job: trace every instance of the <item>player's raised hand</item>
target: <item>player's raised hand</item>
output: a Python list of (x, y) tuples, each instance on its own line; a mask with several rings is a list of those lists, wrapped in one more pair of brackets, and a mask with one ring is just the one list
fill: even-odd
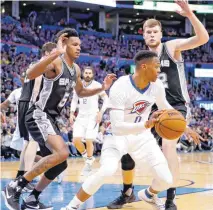
[(75, 121), (75, 115), (70, 113), (70, 117), (69, 120), (71, 125), (73, 125)]
[(200, 140), (205, 141), (205, 139), (200, 136), (197, 132), (193, 130), (189, 127), (187, 127), (185, 131), (186, 136), (190, 139), (190, 136), (192, 138), (195, 143), (196, 144), (200, 144)]
[(176, 12), (182, 16), (186, 17), (190, 16), (193, 12), (190, 8), (189, 3), (188, 5), (188, 0), (175, 0), (176, 3), (180, 6), (181, 10), (176, 10)]
[(112, 84), (115, 79), (116, 81), (116, 75), (114, 74), (108, 74), (104, 79), (102, 86), (104, 90), (108, 90)]
[(146, 120), (145, 126), (147, 129), (150, 128), (154, 127), (157, 122), (159, 121), (159, 116), (166, 110), (159, 110), (154, 112), (153, 112), (149, 120), (147, 122)]
[(66, 36), (67, 36), (67, 33), (62, 34), (59, 38), (57, 44), (57, 48), (55, 49), (59, 52), (61, 53), (59, 54), (62, 54), (66, 52), (66, 44), (65, 46), (64, 41), (68, 39)]

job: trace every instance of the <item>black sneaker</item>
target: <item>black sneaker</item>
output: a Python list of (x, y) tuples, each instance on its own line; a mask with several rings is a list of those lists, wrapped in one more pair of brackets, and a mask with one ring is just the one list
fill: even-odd
[(116, 199), (107, 205), (107, 208), (110, 209), (120, 209), (122, 208), (124, 204), (133, 202), (137, 199), (136, 198), (134, 194), (134, 191), (131, 192), (133, 193), (129, 196), (124, 193), (122, 192), (124, 191), (121, 191), (121, 195)]
[(5, 202), (5, 204), (8, 208), (10, 210), (20, 210), (19, 204), (19, 200), (21, 193), (22, 190), (21, 187), (18, 186), (14, 188), (8, 184), (2, 192), (3, 197)]
[(165, 210), (177, 210), (177, 207), (173, 201), (174, 200), (169, 201), (171, 200), (166, 200), (165, 206)]
[(38, 200), (34, 201), (26, 202), (28, 201), (23, 201), (23, 204), (21, 206), (21, 210), (35, 210), (33, 209), (40, 210), (51, 210), (54, 208), (51, 206), (46, 206), (43, 204)]
[(26, 185), (27, 186), (23, 188), (22, 192), (23, 192), (26, 193), (24, 192), (28, 193), (32, 192), (35, 186), (31, 183), (29, 183)]

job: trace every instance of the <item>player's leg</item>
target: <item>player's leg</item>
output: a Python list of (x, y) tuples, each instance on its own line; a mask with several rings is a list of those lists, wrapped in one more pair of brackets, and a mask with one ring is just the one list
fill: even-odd
[(152, 174), (154, 178), (151, 186), (146, 189), (139, 191), (138, 196), (140, 199), (145, 201), (155, 206), (155, 208), (159, 209), (160, 210), (165, 208), (164, 203), (158, 198), (157, 194), (161, 191), (168, 189), (172, 184), (173, 182), (172, 175), (170, 171), (166, 160), (162, 152), (156, 142), (156, 141), (153, 136), (147, 136), (148, 138), (144, 139), (146, 138), (141, 139), (141, 142), (146, 140), (146, 143), (139, 143), (138, 147), (139, 148), (135, 147), (136, 148), (131, 154), (132, 158), (137, 162), (135, 163), (140, 163), (144, 161), (151, 169)]
[(122, 208), (124, 204), (133, 202), (136, 198), (134, 194), (133, 187), (133, 183), (135, 168), (135, 163), (134, 161), (129, 154), (125, 154), (121, 159), (122, 174), (123, 182), (123, 190), (120, 196), (110, 203), (107, 206), (108, 209), (118, 209)]
[(87, 158), (85, 162), (85, 165), (83, 169), (83, 173), (84, 175), (88, 175), (92, 170), (92, 166), (95, 160), (94, 155), (93, 157), (94, 152), (94, 148), (93, 141), (97, 138), (99, 126), (96, 122), (91, 116), (88, 121), (88, 123), (85, 135), (86, 144)]
[(89, 198), (98, 191), (98, 190), (104, 183), (105, 182), (105, 178), (111, 176), (116, 172), (120, 158), (120, 155), (118, 150), (114, 148), (106, 148), (106, 149), (102, 151), (101, 158), (101, 165), (97, 172), (88, 177), (84, 183), (83, 184), (81, 188), (67, 206), (63, 208), (60, 209), (63, 210), (69, 210), (78, 209), (78, 207), (82, 204)]
[(172, 140), (174, 141), (163, 139), (162, 144), (162, 150), (168, 162), (169, 168), (172, 174), (173, 178), (173, 184), (172, 188), (168, 189), (167, 191), (166, 210), (176, 210), (177, 208), (173, 201), (175, 199), (176, 191), (176, 187), (178, 186), (178, 182), (180, 177), (179, 166), (179, 162), (177, 153), (176, 149), (177, 141), (179, 140)]
[[(177, 207), (174, 201), (176, 194), (176, 188), (178, 185), (179, 177), (180, 179), (179, 162), (176, 147), (178, 140), (179, 139), (171, 141), (169, 140), (163, 139), (162, 142), (162, 149), (163, 153), (166, 158), (171, 172), (173, 177), (173, 184), (171, 188), (167, 190), (167, 197), (165, 207), (166, 210), (177, 210)], [(190, 119), (190, 109), (188, 108), (184, 105), (180, 106), (174, 106), (175, 109), (181, 112), (184, 117), (187, 118), (189, 117)]]
[(25, 152), (27, 148), (29, 142), (28, 141), (24, 141), (24, 146), (21, 152), (20, 158), (19, 167), (16, 177), (16, 178), (20, 176), (24, 175), (25, 171), (25, 164), (24, 160)]
[(31, 136), (39, 142), (39, 144), (48, 146), (52, 153), (43, 158), (32, 167), (32, 169), (16, 180), (7, 185), (4, 191), (4, 195), (6, 205), (13, 209), (19, 209), (19, 200), (21, 193), (22, 189), (37, 176), (46, 171), (46, 172), (53, 167), (63, 163), (69, 157), (69, 152), (67, 146), (60, 135), (59, 129), (56, 126), (53, 119), (52, 119), (46, 115), (42, 118), (35, 119), (34, 111), (32, 110), (27, 117), (26, 124)]
[(73, 142), (76, 148), (81, 154), (84, 159), (88, 158), (87, 157), (87, 154), (85, 146), (82, 141), (85, 135), (86, 129), (85, 125), (86, 121), (86, 118), (85, 120), (81, 118), (77, 117), (75, 122), (73, 126)]
[[(42, 209), (49, 210), (53, 208), (50, 206), (46, 206), (40, 202), (39, 201), (39, 196), (46, 187), (60, 174), (67, 168), (67, 161), (65, 161), (61, 163), (46, 171), (35, 187), (33, 191), (31, 193), (24, 201), (22, 205), (22, 210), (29, 209), (34, 209), (39, 206), (39, 209)], [(45, 157), (52, 154), (52, 153), (46, 146), (42, 146), (41, 149), (42, 156), (46, 156)]]

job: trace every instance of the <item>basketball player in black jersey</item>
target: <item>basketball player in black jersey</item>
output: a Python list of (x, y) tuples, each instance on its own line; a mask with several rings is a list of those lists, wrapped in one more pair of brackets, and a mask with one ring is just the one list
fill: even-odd
[(37, 176), (44, 172), (44, 174), (29, 197), (23, 202), (21, 209), (36, 209), (49, 210), (54, 208), (45, 205), (39, 202), (38, 198), (41, 192), (62, 172), (67, 168), (67, 164), (66, 160), (69, 155), (69, 151), (65, 143), (60, 135), (60, 132), (56, 123), (56, 118), (60, 116), (60, 113), (68, 99), (74, 88), (79, 97), (85, 97), (94, 95), (109, 88), (115, 78), (114, 74), (107, 75), (103, 83), (101, 88), (91, 89), (85, 89), (82, 84), (80, 68), (73, 62), (80, 56), (81, 44), (77, 31), (68, 27), (57, 34), (57, 49), (48, 56), (30, 68), (27, 73), (28, 79), (32, 80), (41, 75), (44, 74), (39, 94), (34, 105), (29, 109), (25, 118), (26, 125), (29, 132), (33, 139), (39, 143), (43, 158), (33, 166), (33, 168), (15, 181), (10, 185), (8, 185), (4, 191), (6, 195), (5, 197), (6, 205), (11, 209), (19, 210), (19, 198), (21, 194), (21, 190), (31, 181)]
[[(38, 143), (32, 139), (29, 139), (29, 135), (27, 129), (25, 125), (25, 116), (30, 106), (33, 102), (33, 98), (36, 93), (36, 89), (39, 89), (40, 84), (38, 84), (41, 78), (37, 78), (34, 80), (29, 80), (26, 76), (26, 72), (23, 72), (22, 76), (24, 76), (24, 82), (21, 95), (19, 100), (18, 109), (18, 124), (20, 133), (20, 137), (24, 139), (25, 143), (24, 142), (24, 147), (21, 153), (19, 170), (17, 174), (16, 178), (20, 176), (24, 175), (24, 173), (31, 169), (35, 159), (38, 146)], [(55, 47), (56, 49), (56, 45), (55, 43), (47, 42), (42, 46), (41, 53), (42, 57), (48, 55)], [(34, 66), (34, 63), (30, 64)]]
[[(189, 19), (195, 31), (195, 36), (188, 38), (171, 40), (161, 44), (162, 32), (161, 23), (154, 19), (150, 19), (145, 22), (143, 27), (145, 44), (150, 48), (148, 49), (157, 53), (161, 62), (161, 69), (160, 78), (163, 82), (166, 90), (166, 96), (168, 101), (172, 106), (183, 114), (188, 119), (187, 107), (190, 101), (187, 90), (184, 68), (184, 64), (182, 59), (181, 52), (187, 50), (196, 48), (208, 42), (209, 36), (205, 28), (195, 15), (189, 6), (187, 0), (177, 0), (176, 3), (180, 6), (181, 10), (179, 14)], [(122, 208), (123, 204), (135, 201), (135, 196), (133, 192), (133, 187), (132, 185), (133, 181), (135, 164), (130, 155), (126, 154), (121, 160), (123, 172), (122, 170), (124, 186), (121, 196), (106, 206), (110, 209), (115, 209)], [(179, 165), (176, 150), (176, 141), (169, 141), (163, 138), (162, 145), (162, 149), (164, 154), (167, 159), (169, 166), (173, 176), (174, 188), (167, 189), (167, 198), (165, 206), (165, 210), (177, 210), (177, 206), (173, 201), (176, 194), (176, 188), (179, 177)], [(200, 136), (188, 128), (187, 132), (194, 140), (198, 144)]]

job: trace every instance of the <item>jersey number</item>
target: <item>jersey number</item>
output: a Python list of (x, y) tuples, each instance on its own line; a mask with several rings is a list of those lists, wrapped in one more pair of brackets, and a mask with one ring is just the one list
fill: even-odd
[(141, 122), (142, 117), (141, 116), (137, 116), (135, 119), (134, 123), (138, 123)]
[(70, 94), (71, 93), (66, 92), (65, 93), (58, 106), (58, 108), (62, 108), (65, 104)]
[(164, 86), (164, 88), (168, 88), (168, 83), (167, 74), (163, 72), (159, 74), (159, 78), (162, 82)]
[(83, 104), (87, 104), (87, 99), (85, 98), (83, 98)]

